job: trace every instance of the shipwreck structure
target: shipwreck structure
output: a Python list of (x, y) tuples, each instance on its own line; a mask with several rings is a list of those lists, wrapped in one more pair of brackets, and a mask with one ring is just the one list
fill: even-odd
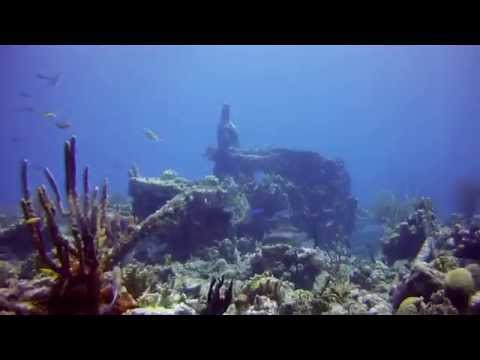
[[(348, 237), (354, 229), (357, 200), (351, 197), (351, 180), (343, 161), (327, 159), (315, 152), (307, 151), (300, 151), (280, 148), (267, 150), (261, 149), (241, 149), (238, 132), (230, 119), (230, 105), (223, 105), (220, 121), (217, 130), (217, 148), (209, 147), (206, 152), (207, 157), (214, 162), (214, 175), (220, 179), (231, 177), (238, 183), (248, 185), (256, 182), (257, 174), (267, 174), (271, 182), (279, 182), (283, 183), (285, 202), (294, 224), (311, 234), (317, 245), (336, 236), (343, 236)], [(248, 196), (252, 206), (256, 208), (269, 209), (269, 200), (274, 201), (273, 196), (258, 203), (262, 196), (256, 196)], [(260, 186), (253, 186), (253, 195)], [(281, 210), (277, 208), (269, 213)]]
[[(201, 248), (215, 240), (221, 240), (225, 237), (249, 236), (261, 241), (287, 229), (289, 234), (297, 232), (304, 238), (303, 234), (314, 240), (315, 245), (329, 248), (340, 243), (348, 246), (348, 239), (354, 228), (357, 202), (350, 194), (350, 177), (342, 161), (328, 159), (315, 152), (284, 149), (241, 149), (239, 132), (230, 118), (230, 105), (223, 105), (217, 130), (217, 147), (208, 147), (206, 153), (207, 158), (214, 162), (214, 175), (199, 181), (187, 181), (168, 169), (160, 178), (141, 177), (137, 168), (130, 171), (129, 193), (133, 200), (133, 214), (145, 224), (154, 224), (148, 232), (150, 238), (158, 237), (160, 242), (170, 244), (168, 252), (185, 257), (196, 248)], [(258, 174), (264, 176), (258, 181)], [(173, 211), (171, 206), (179, 208)], [(171, 226), (178, 230), (173, 231)]]

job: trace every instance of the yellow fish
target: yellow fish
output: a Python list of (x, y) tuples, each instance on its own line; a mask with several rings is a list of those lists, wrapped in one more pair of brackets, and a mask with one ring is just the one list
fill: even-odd
[(58, 276), (58, 275), (54, 270), (47, 268), (40, 268), (39, 271), (42, 275), (56, 279)]
[(34, 218), (30, 218), (24, 222), (26, 223), (24, 224), (30, 225), (35, 224), (41, 221), (41, 218), (39, 217), (32, 217)]
[(55, 113), (51, 112), (44, 112), (43, 115), (45, 118), (55, 118), (58, 116)]
[(97, 246), (99, 247), (103, 247), (107, 239), (106, 231), (105, 228), (102, 227), (99, 231), (97, 235)]

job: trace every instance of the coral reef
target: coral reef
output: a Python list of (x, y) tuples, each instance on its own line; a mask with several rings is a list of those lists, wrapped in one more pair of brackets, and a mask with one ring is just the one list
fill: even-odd
[(135, 216), (142, 220), (159, 209), (175, 196), (183, 192), (188, 185), (187, 180), (179, 177), (172, 171), (167, 170), (158, 178), (147, 178), (136, 176), (129, 178), (129, 194), (133, 200), (133, 212)]
[[(44, 306), (49, 314), (98, 314), (102, 306), (102, 295), (106, 292), (102, 284), (104, 274), (112, 268), (112, 249), (105, 246), (114, 239), (108, 239), (106, 222), (107, 190), (107, 184), (105, 180), (99, 200), (97, 200), (98, 188), (90, 194), (88, 166), (83, 173), (83, 199), (81, 207), (76, 188), (76, 140), (73, 136), (65, 145), (65, 176), (66, 192), (68, 199), (68, 212), (63, 207), (59, 191), (55, 180), (49, 170), (44, 170), (48, 181), (55, 195), (55, 204), (51, 201), (44, 186), (39, 186), (37, 190), (38, 200), (42, 207), (49, 236), (54, 248), (54, 260), (47, 252), (42, 231), (43, 221), (36, 213), (33, 207), (28, 184), (28, 163), (26, 159), (22, 164), (21, 180), (23, 197), (21, 201), (21, 205), (26, 226), (31, 234), (35, 250), (43, 267), (51, 271), (55, 280), (45, 300)], [(72, 241), (61, 233), (56, 219), (61, 216), (67, 216), (69, 221)], [(113, 300), (119, 301), (123, 296), (115, 296)]]
[(273, 275), (286, 281), (290, 281), (294, 283), (299, 287), (305, 289), (312, 289), (316, 277), (327, 265), (329, 260), (323, 251), (304, 248), (296, 248), (286, 244), (277, 244), (273, 245), (265, 245), (258, 248), (255, 254), (251, 257), (250, 262), (253, 273), (261, 274), (267, 271), (271, 272)]
[[(225, 147), (223, 124), (225, 120), (223, 114), (219, 130), (222, 135), (218, 140), (217, 149), (209, 148), (206, 155), (214, 162), (214, 174), (221, 179), (228, 177), (234, 177), (235, 181), (241, 184), (253, 208), (261, 208), (264, 212), (264, 217), (271, 217), (275, 212), (287, 209), (291, 214), (293, 225), (297, 226), (302, 230), (310, 233), (314, 236), (321, 236), (317, 228), (325, 227), (330, 221), (338, 232), (341, 228), (348, 236), (353, 231), (354, 227), (357, 204), (356, 200), (350, 197), (350, 178), (342, 161), (326, 159), (314, 152), (281, 149), (263, 150), (259, 149), (247, 150), (240, 149), (237, 140)], [(255, 181), (256, 174), (266, 174), (260, 182)], [(318, 239), (319, 244), (323, 239)]]
[(169, 201), (160, 209), (139, 224), (138, 240), (149, 238), (156, 242), (161, 242), (165, 247), (165, 251), (171, 254), (175, 259), (185, 259), (202, 247), (213, 244), (214, 240), (220, 240), (230, 236), (232, 228), (231, 219), (232, 213), (225, 209), (227, 198), (226, 191), (221, 189), (195, 188), (186, 192), (179, 194)]
[(438, 225), (436, 220), (436, 216), (434, 212), (429, 199), (422, 198), (416, 203), (414, 212), (409, 215), (406, 221), (403, 221), (387, 232), (382, 245), (382, 250), (387, 262), (391, 264), (395, 261), (401, 259), (412, 259), (416, 257), (426, 240), (434, 231)]
[(393, 227), (397, 224), (407, 220), (407, 218), (415, 209), (415, 205), (418, 200), (414, 198), (407, 197), (404, 199), (397, 197), (394, 193), (383, 191), (379, 193), (371, 210), (371, 215), (375, 222), (389, 227)]
[(463, 225), (458, 223), (453, 226), (453, 241), (455, 245), (455, 256), (462, 258), (468, 258), (478, 260), (480, 260), (480, 225), (474, 223), (469, 225)]
[[(31, 238), (29, 231), (23, 223), (14, 223), (0, 229), (0, 246), (3, 254), (9, 254), (4, 257), (10, 257), (14, 256), (20, 259), (24, 259), (30, 255), (33, 250)], [(45, 237), (46, 233), (43, 234)]]
[[(314, 152), (279, 149), (240, 149), (239, 133), (230, 119), (230, 107), (224, 104), (217, 132), (217, 148), (210, 148), (206, 154), (215, 164), (214, 175), (194, 181), (187, 180), (168, 169), (160, 177), (143, 177), (135, 165), (129, 172), (129, 199), (118, 194), (109, 199), (107, 182), (100, 188), (90, 189), (88, 167), (83, 171), (81, 196), (77, 192), (76, 137), (65, 142), (65, 204), (53, 173), (46, 168), (44, 172), (51, 196), (44, 185), (37, 187), (34, 197), (30, 191), (27, 160), (22, 163), (21, 180), (23, 221), (8, 224), (0, 229), (0, 314), (231, 315), (349, 315), (434, 315), (480, 314), (480, 217), (473, 214), (453, 216), (442, 225), (428, 198), (402, 200), (385, 193), (370, 212), (360, 208), (350, 193), (350, 178), (343, 161), (327, 159)], [(358, 219), (362, 228), (355, 232)]]
[(455, 307), (461, 311), (465, 311), (469, 304), (470, 297), (473, 293), (475, 289), (475, 286), (473, 278), (471, 274), (467, 269), (462, 268), (458, 268), (448, 272), (446, 275), (446, 289), (445, 293)]
[(398, 310), (396, 312), (397, 315), (416, 315), (420, 313), (420, 307), (423, 305), (424, 306), (423, 302), (422, 302), (423, 298), (421, 297), (407, 297), (407, 298), (403, 300), (399, 306)]
[(445, 278), (444, 274), (427, 266), (422, 264), (417, 264), (411, 273), (407, 275), (397, 287), (396, 287), (392, 296), (392, 306), (397, 310), (401, 302), (408, 297), (422, 297), (427, 301), (429, 300), (431, 295), (438, 290), (444, 288)]
[(206, 315), (221, 315), (225, 313), (230, 305), (232, 301), (233, 293), (233, 280), (231, 280), (230, 285), (221, 294), (222, 287), (224, 283), (224, 275), (219, 279), (213, 278), (210, 285), (207, 297), (207, 306), (203, 314)]

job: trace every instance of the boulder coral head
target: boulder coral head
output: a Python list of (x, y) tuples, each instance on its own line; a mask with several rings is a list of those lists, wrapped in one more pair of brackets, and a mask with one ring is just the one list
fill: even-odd
[(458, 310), (463, 311), (467, 309), (469, 303), (470, 297), (473, 293), (475, 289), (474, 285), (474, 281), (472, 275), (467, 269), (463, 268), (458, 268), (447, 273), (446, 278), (446, 295), (452, 303)]

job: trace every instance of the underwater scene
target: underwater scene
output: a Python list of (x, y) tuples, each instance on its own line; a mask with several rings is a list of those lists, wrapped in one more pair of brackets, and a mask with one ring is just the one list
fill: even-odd
[(480, 164), (478, 154), (480, 120), (480, 46), (155, 45), (0, 45), (0, 313), (10, 315), (480, 315)]

